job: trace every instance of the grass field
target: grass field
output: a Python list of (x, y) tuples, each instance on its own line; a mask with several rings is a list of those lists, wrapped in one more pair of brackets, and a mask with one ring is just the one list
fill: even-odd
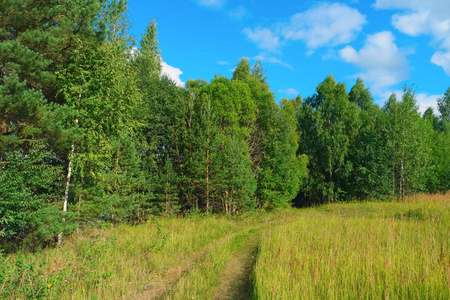
[(377, 202), (334, 204), (299, 210), (289, 209), (233, 217), (219, 216), (190, 217), (178, 219), (152, 218), (144, 225), (85, 229), (64, 240), (61, 248), (41, 250), (35, 253), (23, 252), (0, 256), (0, 299), (246, 299), (250, 298), (263, 299), (450, 299), (450, 194), (430, 196), (422, 195), (403, 202)]
[(264, 236), (260, 245), (258, 260), (254, 273), (256, 298), (261, 299), (450, 299), (450, 202), (448, 197), (421, 197), (402, 203), (361, 203), (330, 205), (304, 210), (298, 220), (290, 224), (269, 230)]

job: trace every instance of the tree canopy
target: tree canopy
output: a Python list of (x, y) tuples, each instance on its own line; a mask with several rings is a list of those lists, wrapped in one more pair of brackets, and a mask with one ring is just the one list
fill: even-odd
[(163, 58), (159, 46), (156, 20), (151, 21), (137, 48), (128, 31), (127, 2), (120, 0), (53, 1), (8, 0), (0, 3), (0, 211), (0, 235), (5, 240), (25, 241), (31, 245), (52, 244), (58, 234), (71, 232), (79, 226), (96, 223), (143, 222), (153, 214), (171, 216), (190, 212), (238, 214), (253, 210), (269, 209), (294, 204), (300, 206), (327, 202), (376, 198), (402, 198), (406, 195), (421, 192), (446, 192), (450, 187), (450, 88), (438, 101), (439, 117), (430, 108), (421, 116), (417, 110), (415, 91), (405, 86), (402, 99), (392, 95), (381, 108), (374, 103), (370, 90), (360, 78), (350, 90), (331, 75), (318, 84), (314, 96), (277, 101), (269, 86), (267, 76), (259, 60), (252, 66), (248, 57), (239, 60), (231, 78), (217, 75), (211, 80), (189, 80), (185, 87), (179, 87), (168, 77), (161, 74)]

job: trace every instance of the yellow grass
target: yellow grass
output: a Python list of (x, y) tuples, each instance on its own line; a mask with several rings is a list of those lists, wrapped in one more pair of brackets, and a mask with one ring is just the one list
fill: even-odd
[(164, 275), (173, 267), (181, 263), (186, 257), (199, 250), (209, 243), (239, 229), (238, 223), (234, 220), (225, 218), (215, 217), (214, 218), (180, 219), (162, 219), (150, 220), (147, 225), (133, 226), (124, 225), (114, 228), (85, 230), (80, 236), (76, 234), (64, 242), (61, 248), (44, 250), (37, 253), (21, 253), (3, 257), (3, 263), (0, 267), (0, 299), (19, 299), (34, 298), (59, 299), (112, 299), (122, 295), (137, 294), (143, 291), (145, 286), (156, 277)]
[(409, 198), (404, 203), (360, 203), (327, 205), (317, 208), (304, 210), (297, 222), (276, 228), (264, 235), (260, 247), (260, 254), (254, 271), (255, 285), (255, 296), (259, 299), (444, 299), (450, 299), (450, 196), (429, 196), (423, 195)]
[(450, 194), (429, 196), (421, 195), (407, 198), (404, 202), (376, 202), (335, 204), (300, 210), (288, 209), (265, 213), (255, 213), (236, 217), (216, 216), (176, 219), (155, 218), (142, 225), (86, 229), (65, 239), (61, 248), (43, 250), (36, 253), (18, 253), (0, 256), (0, 299), (152, 299), (156, 298), (179, 299), (209, 299), (214, 296), (228, 262), (243, 249), (249, 239), (261, 239), (256, 265), (252, 271), (253, 295), (258, 299), (450, 299)]

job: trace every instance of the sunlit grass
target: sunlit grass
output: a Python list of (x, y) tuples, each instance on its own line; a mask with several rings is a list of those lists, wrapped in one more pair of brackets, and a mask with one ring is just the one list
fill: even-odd
[(253, 228), (262, 226), (269, 227), (272, 223), (292, 221), (298, 212), (293, 209), (279, 210), (268, 213), (252, 213), (233, 217), (217, 215), (213, 216), (191, 217), (177, 219), (159, 218), (150, 219), (146, 224), (136, 226), (122, 225), (114, 227), (107, 225), (102, 228), (87, 228), (70, 237), (65, 238), (60, 248), (43, 250), (33, 253), (24, 252), (0, 256), (0, 299), (113, 299), (121, 297), (133, 299), (139, 298), (149, 288), (153, 288), (155, 283), (160, 283), (161, 279), (170, 276), (174, 270), (181, 269), (191, 260), (203, 259), (205, 268), (217, 268), (216, 255), (222, 255), (221, 247), (236, 247), (238, 238)]
[(220, 282), (222, 273), (227, 263), (235, 253), (240, 250), (250, 236), (256, 234), (258, 231), (253, 229), (234, 236), (230, 236), (208, 252), (204, 259), (197, 264), (189, 274), (181, 279), (174, 288), (172, 292), (167, 297), (167, 299), (211, 299), (214, 294), (214, 288), (218, 286)]
[(446, 196), (423, 196), (411, 198), (404, 202), (380, 203), (375, 202), (327, 205), (316, 208), (304, 210), (299, 219), (293, 223), (273, 229), (264, 235), (260, 247), (260, 254), (254, 271), (255, 293), (258, 299), (376, 299), (384, 298), (395, 299), (450, 299), (450, 197)]
[(254, 295), (256, 299), (410, 299), (450, 299), (450, 194), (429, 196), (423, 195), (408, 198), (403, 202), (374, 202), (335, 204), (300, 210), (291, 209), (277, 210), (267, 213), (252, 213), (242, 216), (208, 216), (176, 219), (154, 218), (139, 226), (124, 225), (85, 229), (64, 240), (60, 248), (43, 250), (33, 253), (24, 252), (0, 256), (0, 299), (142, 299), (159, 288), (158, 296), (170, 299), (210, 299), (220, 282), (222, 273), (230, 259), (238, 253), (249, 239), (261, 238), (256, 266), (253, 271)]
[(65, 240), (61, 248), (44, 250), (36, 253), (20, 253), (3, 257), (0, 267), (0, 299), (21, 299), (36, 298), (57, 299), (109, 299), (116, 298), (121, 295), (138, 294), (152, 277), (163, 274), (181, 262), (188, 256), (215, 240), (240, 229), (237, 220), (218, 216), (209, 218), (157, 219), (140, 226), (131, 226), (123, 225), (112, 228), (86, 230)]

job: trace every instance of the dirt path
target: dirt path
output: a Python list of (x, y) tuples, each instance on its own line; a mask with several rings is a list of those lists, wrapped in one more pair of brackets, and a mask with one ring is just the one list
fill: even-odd
[[(253, 231), (249, 235), (247, 240), (240, 249), (235, 252), (225, 266), (223, 270), (220, 274), (220, 283), (214, 290), (214, 294), (212, 298), (216, 300), (229, 299), (251, 299), (253, 294), (253, 289), (251, 277), (252, 271), (257, 259), (259, 243), (261, 239), (262, 233), (270, 227), (288, 223), (294, 220), (294, 217), (286, 216), (282, 216), (275, 220), (266, 219), (261, 223), (255, 226), (246, 227), (246, 231)], [(197, 252), (189, 255), (181, 259), (180, 264), (163, 273), (152, 276), (151, 277), (140, 293), (132, 293), (121, 297), (120, 300), (135, 299), (168, 299), (170, 293), (183, 276), (187, 276), (194, 266), (202, 262), (206, 255), (213, 249), (220, 246), (226, 239), (238, 234), (240, 232), (235, 232), (222, 237), (216, 240), (212, 241)]]
[(231, 299), (229, 300), (252, 299), (252, 284), (250, 276), (253, 268), (256, 261), (259, 241), (260, 241), (261, 233), (257, 232), (250, 237), (249, 239), (238, 252), (236, 252), (228, 262), (224, 270), (221, 274), (221, 283), (216, 287), (213, 299), (216, 300), (222, 300)]
[(135, 299), (161, 299), (171, 290), (184, 274), (190, 271), (194, 265), (199, 263), (212, 248), (229, 238), (236, 235), (238, 233), (232, 233), (212, 241), (197, 252), (191, 254), (183, 259), (181, 264), (173, 267), (163, 274), (154, 274), (147, 284), (144, 287), (144, 292), (138, 295), (134, 294), (121, 296), (120, 300)]

